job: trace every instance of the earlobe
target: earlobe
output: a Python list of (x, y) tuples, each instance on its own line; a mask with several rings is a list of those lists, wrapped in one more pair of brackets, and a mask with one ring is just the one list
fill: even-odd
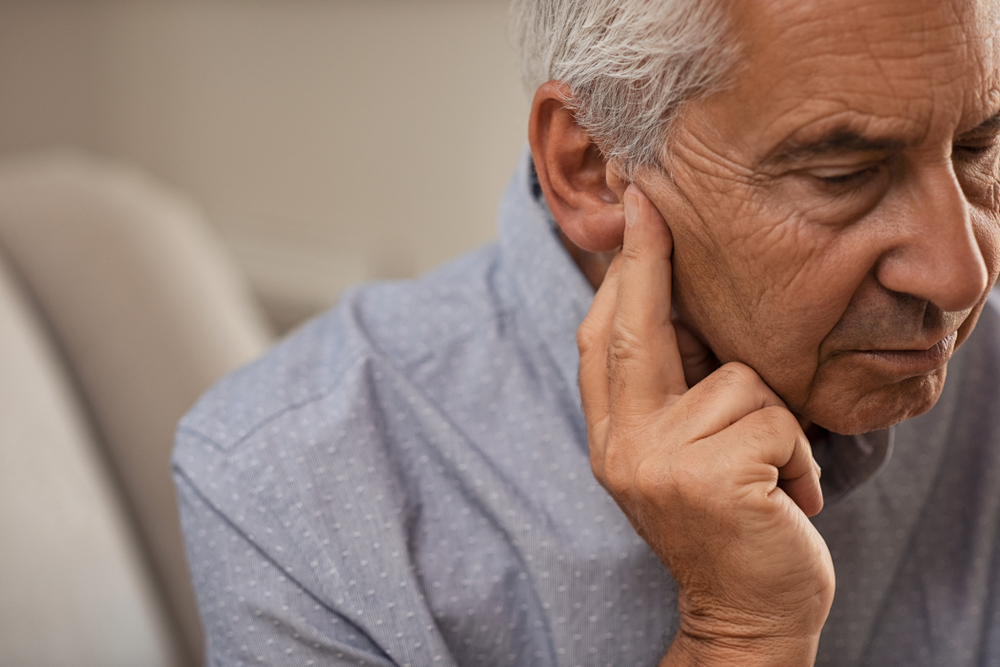
[(556, 222), (570, 241), (583, 250), (594, 252), (610, 251), (621, 245), (625, 224), (621, 197), (625, 187), (614, 168), (609, 168), (598, 146), (578, 123), (571, 107), (571, 92), (564, 82), (550, 81), (539, 87), (533, 102), (529, 124), (529, 140), (536, 169), (542, 189)]

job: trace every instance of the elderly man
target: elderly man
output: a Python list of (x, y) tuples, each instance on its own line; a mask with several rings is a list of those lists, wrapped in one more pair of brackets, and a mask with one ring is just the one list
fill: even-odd
[(175, 459), (177, 482), (212, 665), (999, 665), (1000, 646), (1000, 314), (988, 298), (1000, 266), (1000, 12), (995, 0), (522, 0), (513, 10), (528, 84), (535, 91), (529, 126), (530, 151), (505, 197), (498, 243), (415, 282), (364, 288), (259, 361), (215, 387), (181, 425)]

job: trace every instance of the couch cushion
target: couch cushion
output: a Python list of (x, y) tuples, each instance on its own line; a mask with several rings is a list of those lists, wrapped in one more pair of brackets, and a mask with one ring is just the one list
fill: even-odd
[(155, 597), (152, 583), (99, 452), (76, 404), (76, 397), (47, 338), (4, 267), (0, 264), (0, 414), (0, 554), (0, 664), (62, 666), (175, 665), (165, 619)]
[(168, 463), (177, 420), (207, 387), (219, 377), (262, 352), (270, 337), (244, 282), (195, 205), (131, 168), (74, 154), (54, 153), (0, 162), (0, 248), (34, 300), (79, 389), (99, 439), (127, 498), (129, 514), (135, 523), (187, 663), (200, 662), (201, 630), (184, 556)]

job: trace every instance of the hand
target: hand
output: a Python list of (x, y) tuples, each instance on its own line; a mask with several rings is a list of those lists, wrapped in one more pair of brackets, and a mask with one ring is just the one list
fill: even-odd
[(623, 195), (627, 221), (621, 254), (615, 259), (578, 334), (581, 391), (588, 428), (591, 463), (595, 476), (615, 499), (633, 525), (670, 570), (679, 585), (680, 630), (663, 664), (811, 665), (833, 596), (834, 572), (828, 548), (808, 519), (822, 508), (819, 471), (806, 438), (794, 416), (751, 368), (739, 363), (726, 364), (689, 389), (671, 317), (672, 239), (669, 229), (652, 202), (633, 183)]

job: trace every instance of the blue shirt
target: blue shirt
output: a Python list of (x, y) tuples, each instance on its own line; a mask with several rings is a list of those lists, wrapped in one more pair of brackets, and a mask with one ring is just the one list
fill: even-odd
[[(370, 285), (347, 295), (339, 306), (211, 390), (181, 423), (173, 462), (192, 571), (206, 629), (209, 665), (657, 665), (678, 627), (674, 580), (592, 476), (577, 383), (576, 332), (594, 293), (559, 242), (538, 194), (526, 156), (500, 208), (500, 240), (416, 281)], [(822, 639), (818, 665), (1000, 665), (1000, 316), (991, 302), (973, 335), (952, 360), (943, 397), (932, 411), (889, 432), (816, 442), (829, 506), (814, 520), (832, 550), (837, 573), (837, 596)]]

